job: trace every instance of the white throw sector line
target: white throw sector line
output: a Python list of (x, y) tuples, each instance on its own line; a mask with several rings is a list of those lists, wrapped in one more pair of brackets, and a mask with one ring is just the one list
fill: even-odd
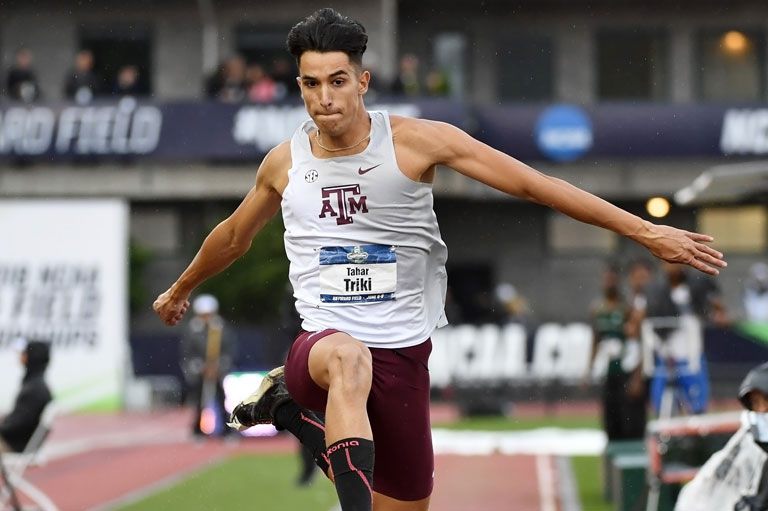
[(557, 511), (556, 498), (554, 488), (554, 475), (550, 456), (542, 455), (536, 456), (536, 468), (541, 506), (541, 511)]

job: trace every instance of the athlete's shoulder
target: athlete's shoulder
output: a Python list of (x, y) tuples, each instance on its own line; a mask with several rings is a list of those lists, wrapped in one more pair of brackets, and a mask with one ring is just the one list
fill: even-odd
[(286, 181), (288, 172), (292, 164), (290, 141), (284, 141), (270, 150), (264, 158), (257, 173), (257, 183), (260, 182), (278, 190), (282, 190)]
[(289, 168), (290, 167), (291, 155), (291, 140), (285, 140), (270, 150), (264, 160), (269, 159), (274, 164), (288, 163)]
[(291, 166), (291, 146), (290, 141), (284, 141), (271, 149), (267, 154), (262, 162), (261, 169), (264, 169), (272, 171), (277, 170), (277, 171), (282, 170), (287, 171)]
[(445, 139), (445, 137), (451, 137), (463, 132), (455, 126), (446, 122), (395, 115), (390, 115), (390, 121), (394, 137), (399, 136), (422, 141), (435, 141), (435, 136), (439, 139)]
[(416, 118), (397, 115), (390, 115), (390, 122), (392, 129), (394, 135), (423, 136), (427, 136), (441, 130), (445, 129), (449, 124), (437, 121)]
[(390, 118), (392, 127), (393, 139), (398, 146), (415, 150), (433, 157), (435, 163), (442, 163), (448, 159), (450, 155), (463, 146), (471, 137), (454, 125), (445, 122), (392, 115)]

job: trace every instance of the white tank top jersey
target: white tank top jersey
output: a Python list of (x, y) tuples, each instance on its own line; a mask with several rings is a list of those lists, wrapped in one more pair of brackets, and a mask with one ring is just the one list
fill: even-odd
[(397, 166), (389, 117), (386, 112), (370, 111), (371, 139), (363, 152), (353, 155), (319, 159), (312, 154), (309, 137), (316, 127), (311, 120), (304, 123), (291, 138), (292, 165), (281, 205), (285, 229), (285, 249), (290, 262), (290, 277), (303, 330), (312, 331), (334, 328), (349, 334), (370, 347), (395, 348), (417, 345), (429, 338), (435, 328), (445, 325), (444, 303), (447, 280), (445, 266), (447, 251), (441, 237), (433, 207), (432, 184), (412, 181)]

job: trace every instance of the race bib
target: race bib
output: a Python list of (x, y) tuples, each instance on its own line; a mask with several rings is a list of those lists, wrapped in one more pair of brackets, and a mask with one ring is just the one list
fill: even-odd
[(397, 275), (397, 259), (394, 245), (360, 245), (343, 247), (321, 247), (319, 257), (320, 300), (325, 303), (366, 303), (393, 300), (396, 289)]

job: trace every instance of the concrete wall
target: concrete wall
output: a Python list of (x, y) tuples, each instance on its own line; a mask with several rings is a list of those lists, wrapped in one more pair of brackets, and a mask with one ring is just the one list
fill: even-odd
[(177, 99), (201, 97), (204, 80), (203, 59), (202, 23), (195, 11), (184, 11), (175, 15), (170, 13), (155, 20), (154, 77), (154, 91), (156, 97)]

